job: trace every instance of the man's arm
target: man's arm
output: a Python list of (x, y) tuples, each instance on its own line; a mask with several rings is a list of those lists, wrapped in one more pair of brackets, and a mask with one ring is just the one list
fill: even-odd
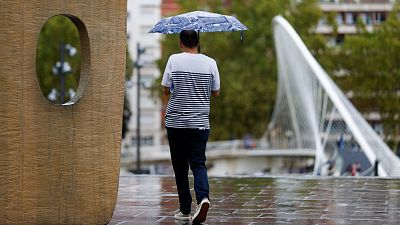
[(170, 86), (172, 86), (172, 81), (170, 76), (171, 72), (171, 56), (168, 60), (167, 64), (165, 68), (161, 83), (163, 94), (167, 96), (170, 94)]
[(215, 97), (219, 96), (220, 92), (220, 80), (218, 68), (215, 60), (213, 60), (212, 75), (213, 73), (213, 82), (211, 88), (211, 95)]
[(212, 89), (211, 94), (211, 95), (215, 97), (219, 96), (220, 92), (220, 90), (213, 91)]
[(163, 90), (163, 94), (167, 96), (170, 94), (170, 88), (168, 87), (162, 86)]

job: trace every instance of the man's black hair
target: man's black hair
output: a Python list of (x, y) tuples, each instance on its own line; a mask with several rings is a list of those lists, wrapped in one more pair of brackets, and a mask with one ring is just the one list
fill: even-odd
[(180, 33), (180, 40), (184, 46), (185, 46), (189, 48), (193, 48), (198, 46), (199, 42), (198, 35), (196, 31), (192, 30), (182, 30)]

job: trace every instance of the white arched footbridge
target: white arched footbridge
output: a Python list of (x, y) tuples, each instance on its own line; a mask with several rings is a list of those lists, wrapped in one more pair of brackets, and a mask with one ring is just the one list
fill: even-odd
[(326, 164), (337, 162), (340, 157), (338, 152), (356, 148), (363, 152), (371, 165), (377, 165), (377, 172), (379, 176), (400, 176), (400, 160), (388, 147), (364, 118), (355, 108), (344, 94), (332, 80), (311, 54), (290, 24), (282, 16), (278, 16), (273, 19), (274, 38), (278, 62), (278, 86), (277, 97), (272, 120), (269, 127), (271, 147), (275, 149), (315, 149), (315, 157), (314, 174), (320, 174)]

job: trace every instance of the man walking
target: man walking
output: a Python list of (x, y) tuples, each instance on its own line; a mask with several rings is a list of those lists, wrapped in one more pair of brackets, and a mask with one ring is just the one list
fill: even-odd
[(161, 83), (163, 87), (163, 93), (167, 95), (171, 94), (166, 110), (165, 123), (169, 142), (171, 157), (179, 198), (180, 208), (180, 212), (175, 215), (175, 219), (190, 221), (190, 217), (192, 198), (189, 185), (188, 173), (189, 165), (194, 177), (194, 188), (198, 205), (193, 217), (193, 224), (201, 223), (205, 221), (210, 204), (209, 197), (209, 188), (207, 172), (205, 150), (209, 135), (210, 130), (209, 117), (211, 95), (215, 97), (219, 95), (220, 85), (219, 73), (215, 60), (198, 52), (199, 41), (197, 32), (192, 30), (185, 30), (180, 33), (180, 47), (183, 53), (174, 54), (169, 57)]

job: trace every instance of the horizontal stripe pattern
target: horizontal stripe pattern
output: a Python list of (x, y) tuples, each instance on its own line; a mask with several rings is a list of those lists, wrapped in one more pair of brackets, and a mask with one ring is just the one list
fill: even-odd
[(211, 88), (213, 81), (213, 75), (206, 73), (198, 73), (182, 71), (172, 71), (171, 76), (173, 87), (173, 91), (166, 110), (166, 121), (165, 125), (168, 127), (179, 128), (199, 128), (210, 129), (209, 119)]

